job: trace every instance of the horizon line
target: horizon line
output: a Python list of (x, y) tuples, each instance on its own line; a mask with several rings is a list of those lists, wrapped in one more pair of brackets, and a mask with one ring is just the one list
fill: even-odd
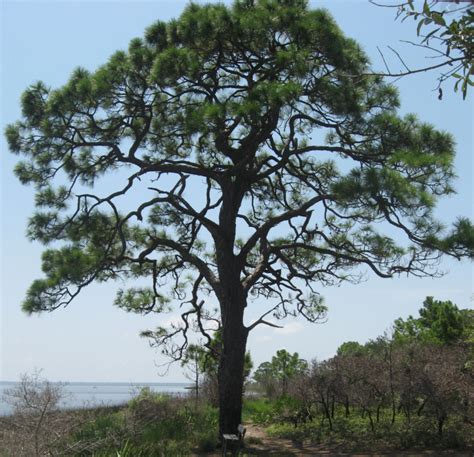
[[(192, 384), (192, 382), (178, 381), (168, 381), (164, 382), (150, 381), (51, 381), (46, 379), (40, 381), (53, 383), (58, 384), (62, 383), (65, 384), (123, 384), (127, 385), (132, 384)], [(0, 380), (0, 383), (15, 383), (17, 384), (21, 382), (21, 380), (14, 381), (12, 380)]]

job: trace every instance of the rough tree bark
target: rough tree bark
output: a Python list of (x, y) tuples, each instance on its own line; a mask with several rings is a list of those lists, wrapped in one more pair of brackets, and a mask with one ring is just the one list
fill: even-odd
[(227, 324), (223, 333), (223, 344), (219, 367), (219, 423), (220, 437), (224, 433), (237, 433), (237, 427), (242, 421), (242, 410), (243, 380), (244, 363), (248, 331), (243, 324), (243, 313), (241, 308), (237, 306), (227, 314)]

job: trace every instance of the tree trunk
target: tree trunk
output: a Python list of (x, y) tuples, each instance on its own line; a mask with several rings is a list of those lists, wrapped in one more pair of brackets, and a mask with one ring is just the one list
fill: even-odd
[(443, 433), (443, 427), (445, 422), (447, 418), (447, 416), (444, 412), (440, 414), (438, 414), (438, 433), (439, 437), (442, 437)]
[(329, 428), (331, 432), (333, 428), (333, 424), (330, 411), (329, 402), (329, 398), (325, 399), (324, 395), (321, 392), (321, 401), (324, 409), (325, 415), (328, 420), (329, 424)]
[(421, 416), (421, 414), (425, 406), (430, 398), (431, 397), (426, 397), (422, 402), (417, 411), (417, 416)]
[(391, 420), (392, 426), (395, 422), (396, 416), (396, 407), (395, 398), (393, 394), (392, 397), (392, 416)]
[(239, 304), (235, 302), (235, 306), (229, 308), (223, 320), (222, 337), (222, 346), (219, 367), (219, 428), (220, 438), (224, 433), (231, 434), (236, 434), (238, 426), (242, 420), (242, 403), (244, 376), (244, 369), (245, 355), (248, 332), (243, 323), (243, 307)]
[(198, 407), (199, 397), (199, 370), (200, 368), (197, 359), (195, 361), (195, 408), (197, 412)]
[(282, 384), (282, 396), (286, 396), (288, 388), (288, 379), (286, 375), (283, 375)]
[(373, 420), (371, 411), (370, 410), (366, 410), (369, 420), (372, 433), (375, 434), (375, 428)]
[(243, 265), (234, 255), (237, 214), (248, 184), (243, 182), (241, 178), (237, 176), (222, 183), (223, 200), (219, 215), (220, 236), (216, 240), (216, 256), (220, 286), (217, 294), (221, 312), (221, 324), (222, 344), (220, 356), (218, 374), (219, 396), (219, 432), (221, 440), (223, 434), (236, 434), (242, 419), (242, 402), (244, 374), (245, 355), (248, 331), (244, 324), (243, 317), (247, 302), (247, 293), (244, 289), (241, 282), (241, 276)]

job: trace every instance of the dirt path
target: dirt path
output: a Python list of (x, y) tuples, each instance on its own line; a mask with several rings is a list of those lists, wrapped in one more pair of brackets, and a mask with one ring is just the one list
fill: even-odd
[[(419, 452), (407, 451), (380, 453), (349, 453), (335, 447), (329, 447), (324, 445), (302, 444), (286, 439), (271, 437), (265, 432), (264, 428), (254, 424), (246, 424), (246, 445), (245, 450), (242, 455), (247, 457), (256, 456), (286, 456), (290, 457), (305, 456), (339, 456), (362, 457), (371, 457), (386, 456), (394, 457), (399, 456), (408, 457), (431, 456), (473, 457), (473, 453), (450, 451), (426, 450)], [(205, 455), (208, 457), (214, 457), (221, 456), (221, 453), (214, 453)]]
[(310, 445), (303, 445), (301, 443), (286, 439), (272, 437), (267, 434), (263, 428), (253, 424), (246, 425), (247, 430), (246, 435), (246, 439), (253, 443), (252, 438), (260, 440), (258, 444), (249, 444), (246, 448), (248, 455), (263, 455), (286, 456), (309, 456), (348, 455), (346, 454), (338, 453), (337, 449), (330, 449), (326, 446)]

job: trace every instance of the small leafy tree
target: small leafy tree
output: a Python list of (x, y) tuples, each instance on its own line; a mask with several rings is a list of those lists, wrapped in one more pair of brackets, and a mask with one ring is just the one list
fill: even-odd
[(262, 362), (258, 367), (253, 375), (254, 380), (264, 391), (266, 396), (270, 398), (274, 397), (277, 389), (277, 382), (274, 376), (273, 372), (273, 368), (271, 362)]
[(306, 372), (308, 368), (307, 362), (299, 357), (298, 353), (291, 354), (284, 349), (276, 351), (275, 357), (274, 355), (270, 362), (264, 362), (258, 367), (253, 376), (254, 380), (263, 387), (267, 395), (271, 397), (277, 392), (281, 395), (286, 395), (288, 392), (288, 388), (290, 380)]
[[(28, 236), (49, 246), (42, 255), (45, 278), (33, 281), (22, 307), (27, 313), (51, 311), (68, 304), (92, 282), (126, 279), (131, 287), (119, 291), (115, 304), (135, 313), (161, 313), (180, 303), (181, 323), (156, 329), (154, 340), (171, 358), (181, 359), (189, 343), (188, 333), (197, 330), (210, 348), (212, 338), (208, 319), (219, 319), (222, 337), (218, 372), (221, 433), (235, 433), (241, 417), (246, 346), (249, 332), (260, 325), (276, 325), (268, 316), (280, 319), (292, 314), (316, 322), (326, 311), (317, 287), (362, 279), (366, 269), (384, 279), (402, 274), (437, 275), (436, 265), (443, 252), (459, 258), (473, 255), (474, 237), (470, 222), (461, 218), (448, 234), (432, 214), (438, 197), (452, 193), (454, 142), (450, 135), (420, 121), (413, 115), (398, 117), (398, 92), (379, 77), (370, 75), (367, 56), (353, 40), (345, 37), (326, 10), (310, 10), (304, 0), (236, 0), (232, 6), (190, 4), (178, 20), (153, 23), (142, 38), (132, 40), (127, 51), (116, 52), (105, 65), (93, 72), (78, 68), (62, 88), (52, 89), (42, 82), (30, 86), (21, 97), (23, 119), (7, 127), (6, 135), (11, 152), (25, 156), (14, 169), (22, 183), (35, 185), (37, 212), (29, 219)], [(253, 322), (244, 323), (244, 312), (255, 302), (269, 304)]]
[(286, 396), (290, 380), (303, 373), (308, 369), (308, 365), (306, 361), (300, 358), (298, 353), (291, 354), (284, 349), (282, 349), (277, 351), (275, 356), (272, 357), (271, 364), (272, 373), (275, 379), (279, 382), (281, 394)]
[(432, 342), (445, 345), (467, 341), (472, 331), (473, 324), (469, 317), (470, 315), (469, 310), (461, 310), (454, 304), (450, 301), (442, 301), (436, 300), (432, 297), (427, 297), (423, 303), (423, 307), (419, 311), (420, 318), (415, 318), (411, 315), (405, 320), (401, 318), (396, 320), (394, 324), (394, 338), (399, 341), (420, 340), (418, 341)]
[(308, 380), (308, 393), (313, 403), (319, 405), (324, 417), (328, 421), (329, 429), (332, 430), (333, 426), (335, 399), (339, 379), (333, 361), (331, 360), (320, 362), (313, 360), (311, 365), (311, 369)]

